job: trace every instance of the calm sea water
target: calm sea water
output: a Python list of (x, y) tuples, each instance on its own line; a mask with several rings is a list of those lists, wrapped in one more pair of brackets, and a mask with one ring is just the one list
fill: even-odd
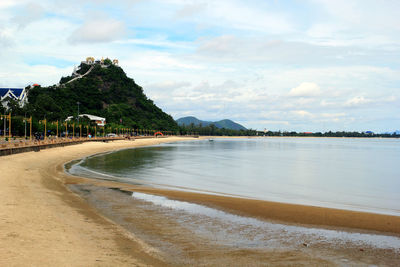
[(72, 166), (69, 170), (72, 174), (115, 180), (124, 182), (168, 186), (185, 189), (237, 195), (244, 197), (283, 202), (391, 214), (400, 216), (400, 139), (303, 138), (255, 138), (253, 139), (224, 139), (189, 141), (142, 148), (131, 149), (89, 157)]

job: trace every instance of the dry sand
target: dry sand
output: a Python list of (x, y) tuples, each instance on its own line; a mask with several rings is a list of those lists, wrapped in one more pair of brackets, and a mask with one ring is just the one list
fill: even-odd
[[(257, 265), (284, 266), (333, 266), (340, 265), (341, 256), (349, 260), (352, 265), (376, 264), (394, 266), (400, 262), (399, 256), (392, 251), (381, 250), (371, 251), (341, 249), (332, 253), (330, 249), (301, 247), (289, 250), (264, 250), (234, 249), (212, 244), (206, 240), (197, 239), (175, 221), (166, 218), (159, 212), (144, 212), (139, 208), (126, 210), (132, 203), (119, 203), (119, 210), (107, 214), (107, 210), (89, 205), (86, 201), (66, 188), (64, 184), (95, 184), (99, 188), (117, 187), (132, 191), (137, 191), (166, 196), (173, 199), (190, 201), (244, 215), (287, 222), (320, 225), (331, 227), (339, 226), (382, 231), (399, 234), (400, 217), (361, 213), (261, 201), (240, 199), (142, 187), (70, 177), (63, 172), (63, 164), (68, 161), (101, 152), (173, 141), (183, 140), (183, 138), (162, 138), (131, 141), (120, 141), (105, 143), (91, 143), (0, 157), (0, 266), (127, 266), (146, 265), (155, 266), (176, 265), (249, 266)], [(148, 233), (165, 239), (181, 248), (182, 260), (174, 259), (146, 240), (135, 235), (135, 231)], [(96, 190), (99, 192), (94, 203), (102, 204), (100, 198), (104, 198), (104, 202), (116, 201), (120, 198), (96, 189), (92, 195), (85, 199), (95, 196)], [(122, 218), (120, 222), (116, 214), (123, 211), (130, 219)]]
[(56, 174), (63, 170), (58, 169), (64, 162), (87, 155), (129, 147), (149, 145), (170, 141), (182, 140), (182, 138), (161, 138), (159, 139), (145, 139), (133, 141), (118, 141), (106, 143), (94, 142), (71, 146), (49, 149), (38, 152), (31, 152), (2, 157), (0, 161), (0, 266), (95, 266), (99, 265), (108, 266), (162, 265), (161, 261), (150, 255), (155, 252), (125, 230), (101, 216), (78, 196), (70, 192), (58, 178)]

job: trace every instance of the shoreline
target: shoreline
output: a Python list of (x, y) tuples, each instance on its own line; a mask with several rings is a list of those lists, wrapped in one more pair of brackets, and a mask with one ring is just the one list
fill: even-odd
[(349, 231), (373, 231), (383, 234), (400, 236), (400, 216), (358, 211), (313, 206), (278, 202), (225, 195), (203, 193), (163, 188), (146, 185), (136, 185), (115, 181), (109, 181), (105, 180), (74, 176), (67, 174), (71, 177), (65, 177), (65, 181), (66, 185), (81, 184), (88, 184), (108, 188), (117, 188), (123, 191), (136, 192), (152, 195), (165, 197), (172, 200), (193, 203), (220, 210), (241, 216), (250, 217), (279, 223), (331, 229), (343, 229)]
[[(375, 231), (390, 234), (400, 234), (400, 216), (397, 215), (351, 209), (344, 209), (332, 207), (283, 202), (251, 198), (244, 196), (237, 196), (233, 194), (199, 190), (159, 184), (145, 184), (135, 185), (127, 183), (99, 178), (83, 177), (75, 176), (67, 172), (69, 177), (65, 177), (66, 183), (79, 183), (79, 180), (75, 180), (70, 177), (74, 177), (91, 184), (107, 187), (116, 187), (126, 191), (146, 193), (159, 196), (163, 196), (174, 200), (185, 201), (223, 210), (234, 214), (280, 222), (287, 224), (297, 224), (305, 226), (329, 227), (346, 228), (356, 230), (364, 230)], [(245, 137), (227, 137), (230, 138), (247, 138)], [(203, 137), (199, 139), (208, 139), (208, 137)], [(228, 138), (226, 137), (216, 137), (219, 138)], [(70, 162), (63, 164), (64, 166)]]
[(72, 146), (47, 149), (39, 152), (28, 152), (1, 157), (0, 166), (1, 173), (0, 178), (0, 266), (23, 266), (27, 264), (34, 266), (107, 266), (113, 265), (124, 266), (164, 266), (165, 264), (155, 249), (143, 242), (134, 235), (102, 215), (79, 196), (68, 189), (58, 174), (63, 171), (62, 165), (68, 161), (101, 152), (119, 150), (117, 149), (150, 145), (181, 140), (186, 140), (186, 138), (156, 138), (131, 141), (116, 141), (107, 143), (91, 142)]
[[(89, 181), (82, 182), (81, 178), (73, 178), (67, 186), (73, 191), (80, 195), (101, 213), (130, 231), (139, 234), (141, 239), (162, 251), (165, 261), (173, 266), (188, 265), (237, 266), (256, 266), (274, 262), (280, 266), (294, 265), (301, 266), (339, 266), (343, 265), (360, 266), (372, 265), (387, 266), (397, 266), (400, 262), (400, 236), (397, 234), (358, 229), (296, 224), (250, 216), (247, 212), (243, 214), (218, 206), (209, 205), (202, 201), (198, 202), (189, 197), (177, 198), (175, 194), (168, 189), (169, 195), (154, 188), (133, 187), (113, 182), (97, 181), (93, 183)], [(208, 202), (212, 202), (208, 196), (204, 196)], [(234, 256), (240, 252), (240, 257)], [(193, 210), (188, 212), (188, 208)], [(238, 203), (229, 203), (234, 205)]]
[[(3, 171), (0, 181), (0, 197), (2, 208), (0, 212), (2, 231), (4, 236), (0, 250), (0, 265), (23, 265), (29, 262), (33, 265), (56, 265), (54, 264), (81, 266), (96, 265), (141, 265), (164, 266), (166, 262), (157, 249), (143, 241), (134, 234), (100, 213), (97, 209), (87, 203), (83, 198), (66, 187), (71, 184), (92, 184), (109, 188), (117, 186), (115, 182), (75, 177), (64, 172), (64, 166), (67, 162), (95, 154), (110, 151), (182, 140), (194, 140), (191, 138), (179, 138), (152, 139), (106, 143), (90, 143), (61, 148), (55, 148), (39, 152), (31, 152), (3, 157), (0, 166)], [(216, 196), (179, 191), (167, 190), (122, 184), (118, 184), (121, 189), (159, 195), (182, 201), (188, 201), (238, 214), (269, 220), (274, 220), (297, 224), (302, 223), (292, 219), (294, 215), (305, 212), (304, 217), (313, 218), (315, 212), (321, 212), (326, 219), (336, 216), (338, 211), (324, 208), (298, 210), (298, 205), (288, 207), (281, 203), (258, 201)], [(379, 234), (399, 235), (400, 217), (384, 215), (387, 222), (398, 227), (378, 228), (385, 231)], [(325, 263), (319, 257), (303, 251), (294, 252), (298, 261)], [(362, 217), (351, 217), (368, 220), (368, 224), (376, 225), (384, 217), (363, 213)], [(267, 214), (272, 211), (276, 215), (280, 214), (284, 217), (274, 217)], [(334, 229), (347, 226), (331, 224)], [(277, 251), (263, 253), (272, 257)], [(321, 227), (320, 221), (309, 221)], [(360, 232), (364, 231), (356, 227), (353, 231)], [(263, 215), (258, 209), (267, 209)], [(279, 254), (284, 261), (285, 254)], [(252, 205), (250, 212), (242, 213), (249, 209)], [(282, 208), (287, 210), (282, 214)]]

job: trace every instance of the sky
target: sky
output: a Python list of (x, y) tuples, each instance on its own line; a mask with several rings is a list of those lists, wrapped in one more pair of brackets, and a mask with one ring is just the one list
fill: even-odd
[(38, 1), (0, 0), (0, 60), (0, 87), (20, 87), (35, 83), (47, 86), (58, 83), (61, 77), (70, 75), (74, 67), (87, 57), (119, 59), (120, 67), (144, 89), (145, 94), (161, 108), (176, 119), (186, 116), (194, 116), (202, 120), (232, 119), (248, 128), (260, 130), (303, 131), (365, 131), (384, 132), (400, 129), (400, 1), (396, 0), (246, 0), (200, 0), (196, 1), (176, 0), (44, 0)]

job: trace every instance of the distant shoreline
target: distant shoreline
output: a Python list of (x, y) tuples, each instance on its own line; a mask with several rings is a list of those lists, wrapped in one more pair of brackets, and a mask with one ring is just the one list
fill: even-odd
[(223, 138), (327, 138), (332, 139), (330, 138), (344, 139), (342, 138), (351, 139), (386, 139), (384, 140), (390, 139), (399, 140), (400, 138), (400, 137), (347, 137), (323, 136), (201, 136), (198, 138), (203, 139)]

